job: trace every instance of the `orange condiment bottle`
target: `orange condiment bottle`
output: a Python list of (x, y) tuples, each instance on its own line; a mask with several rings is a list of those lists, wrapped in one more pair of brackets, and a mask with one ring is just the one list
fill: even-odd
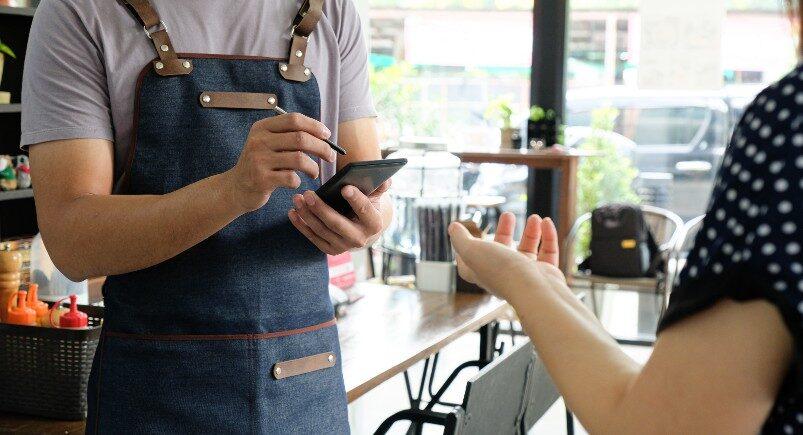
[(49, 314), (49, 308), (46, 302), (38, 300), (38, 285), (34, 283), (30, 283), (28, 287), (27, 306), (33, 309), (36, 313), (36, 322), (38, 326), (48, 326), (49, 322), (48, 318)]
[(6, 323), (20, 325), (36, 326), (36, 311), (33, 309), (26, 306), (26, 298), (27, 292), (23, 291), (18, 291), (16, 295), (17, 297), (17, 303), (16, 307), (12, 307), (13, 303), (13, 296), (9, 301), (6, 316)]

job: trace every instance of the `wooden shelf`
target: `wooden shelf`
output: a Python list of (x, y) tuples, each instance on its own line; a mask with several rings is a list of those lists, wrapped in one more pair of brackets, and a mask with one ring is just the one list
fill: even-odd
[(0, 6), (0, 14), (10, 15), (14, 15), (27, 16), (31, 17), (34, 15), (36, 8), (34, 7), (27, 7), (5, 6)]
[(33, 198), (33, 189), (30, 188), (26, 189), (21, 189), (9, 191), (0, 191), (0, 202), (5, 201), (20, 199), (29, 198)]
[(16, 104), (0, 104), (0, 113), (20, 113), (22, 108), (22, 105), (18, 103), (14, 103)]

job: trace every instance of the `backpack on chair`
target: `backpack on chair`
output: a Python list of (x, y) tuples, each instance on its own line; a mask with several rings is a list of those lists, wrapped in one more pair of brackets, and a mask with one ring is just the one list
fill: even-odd
[(637, 205), (629, 204), (607, 204), (593, 210), (591, 220), (591, 240), (590, 244), (591, 256), (580, 265), (580, 270), (589, 271), (595, 275), (623, 278), (655, 277), (661, 265), (662, 259), (660, 255), (659, 248), (648, 226), (641, 208)]

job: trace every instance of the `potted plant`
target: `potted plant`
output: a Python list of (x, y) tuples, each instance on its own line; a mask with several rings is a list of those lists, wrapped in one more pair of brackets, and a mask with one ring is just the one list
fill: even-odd
[(500, 97), (490, 102), (486, 110), (485, 115), (486, 119), (492, 120), (496, 120), (500, 127), (501, 149), (515, 149), (520, 142), (519, 132), (513, 126), (512, 117), (513, 119), (513, 111), (508, 98)]
[(560, 119), (552, 108), (547, 110), (539, 106), (531, 106), (530, 113), (527, 129), (528, 129), (527, 140), (530, 148), (548, 147), (562, 143), (563, 139), (562, 134), (562, 127), (560, 124)]
[[(16, 59), (16, 55), (11, 48), (0, 40), (0, 83), (2, 82), (3, 70), (4, 62), (6, 54), (11, 58)], [(0, 104), (8, 104), (10, 101), (10, 93), (0, 91)]]

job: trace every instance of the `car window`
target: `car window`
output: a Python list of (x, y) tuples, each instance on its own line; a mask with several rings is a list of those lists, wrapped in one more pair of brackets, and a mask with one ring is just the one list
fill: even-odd
[[(710, 109), (702, 107), (679, 107), (643, 108), (632, 107), (628, 108), (620, 108), (614, 131), (632, 140), (638, 145), (689, 145), (700, 130), (705, 125)], [(570, 111), (567, 116), (567, 126), (590, 126), (592, 115), (591, 111)]]
[(709, 109), (700, 107), (665, 107), (663, 108), (627, 108), (622, 110), (617, 120), (616, 131), (632, 140), (639, 145), (689, 145), (705, 123)]

